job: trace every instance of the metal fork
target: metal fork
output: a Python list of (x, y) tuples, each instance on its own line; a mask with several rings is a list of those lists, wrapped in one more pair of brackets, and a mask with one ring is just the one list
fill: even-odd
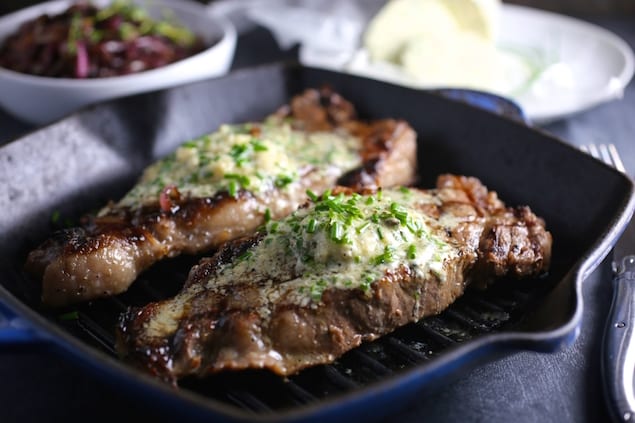
[(626, 171), (617, 149), (614, 144), (600, 144), (599, 145), (593, 144), (584, 145), (580, 146), (580, 150), (589, 154), (595, 158), (602, 161), (607, 164), (615, 168), (621, 172), (626, 174)]
[[(614, 257), (622, 261), (613, 263), (614, 276), (613, 281), (613, 300), (605, 328), (604, 337), (602, 343), (602, 368), (605, 396), (613, 421), (618, 422), (632, 421), (635, 416), (635, 392), (633, 382), (635, 375), (635, 316), (635, 255), (623, 255), (622, 249), (626, 250), (631, 247), (622, 239), (617, 242), (616, 247), (620, 246), (620, 251), (614, 251)], [(581, 146), (581, 150), (622, 172), (626, 173), (623, 163), (614, 144), (590, 144)]]

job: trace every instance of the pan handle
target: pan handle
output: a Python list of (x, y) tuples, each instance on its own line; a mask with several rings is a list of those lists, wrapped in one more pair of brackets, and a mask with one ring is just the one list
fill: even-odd
[(25, 320), (17, 315), (5, 304), (0, 301), (0, 347), (5, 346), (32, 344), (41, 342), (44, 339)]
[(455, 88), (442, 88), (431, 90), (432, 92), (453, 100), (462, 102), (470, 105), (523, 123), (527, 125), (531, 125), (529, 120), (519, 105), (512, 100), (498, 95), (471, 89)]

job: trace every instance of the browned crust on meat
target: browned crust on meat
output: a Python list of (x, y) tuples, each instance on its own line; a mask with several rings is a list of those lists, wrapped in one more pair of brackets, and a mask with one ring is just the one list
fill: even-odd
[[(307, 199), (306, 189), (320, 193), (333, 186), (336, 181), (321, 180), (311, 169), (307, 169), (295, 191), (289, 195), (277, 190), (258, 200), (246, 191), (240, 192), (238, 198), (233, 198), (224, 192), (212, 198), (192, 199), (175, 197), (169, 199), (170, 207), (155, 205), (137, 209), (113, 208), (106, 216), (88, 218), (84, 227), (62, 231), (30, 253), (25, 264), (26, 270), (42, 281), (42, 300), (46, 305), (59, 306), (124, 292), (142, 271), (161, 259), (178, 255), (182, 253), (195, 254), (213, 249), (225, 242), (251, 233), (264, 222), (264, 209), (269, 208), (274, 219), (290, 213)], [(389, 119), (366, 123), (357, 121), (354, 106), (328, 88), (319, 90), (310, 89), (292, 99), (291, 104), (276, 113), (281, 117), (293, 117), (293, 126), (306, 131), (343, 129), (362, 139), (362, 167), (342, 177), (338, 183), (356, 188), (412, 184), (416, 173), (416, 134), (406, 123)], [(286, 201), (287, 207), (279, 206), (281, 198)]]
[[(363, 165), (340, 178), (339, 184), (357, 189), (387, 187), (398, 185), (410, 185), (415, 183), (416, 167), (416, 146), (410, 143), (399, 142), (399, 140), (417, 137), (414, 132), (404, 121), (383, 120), (367, 125), (359, 125), (353, 132), (364, 140), (362, 152)], [(404, 182), (402, 174), (411, 175), (410, 179)]]
[[(191, 310), (191, 314), (183, 319), (176, 333), (171, 338), (163, 338), (151, 343), (139, 336), (148, 320), (152, 319), (158, 304), (130, 311), (122, 316), (120, 323), (119, 346), (129, 362), (160, 378), (173, 383), (185, 375), (201, 376), (225, 370), (240, 370), (250, 368), (266, 368), (280, 375), (289, 375), (309, 366), (329, 363), (351, 349), (422, 317), (439, 313), (463, 293), (464, 287), (463, 274), (455, 274), (448, 290), (425, 289), (407, 267), (400, 267), (398, 272), (387, 274), (373, 285), (370, 295), (359, 289), (345, 290), (329, 289), (324, 292), (320, 307), (283, 305), (273, 308), (271, 319), (266, 321), (255, 311), (253, 302), (231, 300), (224, 298), (204, 298), (205, 292), (195, 302), (210, 305), (205, 309)], [(242, 299), (258, 296), (257, 287), (242, 285), (235, 287)], [(441, 282), (427, 281), (428, 285)]]
[(404, 139), (415, 139), (416, 135), (413, 129), (403, 120), (386, 119), (369, 122), (364, 122), (357, 120), (354, 106), (337, 93), (325, 87), (319, 90), (309, 89), (300, 96), (294, 97), (289, 106), (281, 108), (277, 114), (282, 117), (294, 117), (296, 128), (311, 131), (328, 131), (337, 128), (342, 128), (363, 140), (361, 153), (363, 165), (340, 178), (338, 184), (356, 189), (385, 187), (400, 185), (410, 185), (416, 182), (416, 143), (403, 142)]
[[(235, 241), (224, 246), (215, 256), (204, 260), (192, 270), (184, 289), (199, 288), (187, 299), (186, 306), (175, 319), (179, 326), (167, 336), (150, 336), (147, 325), (155, 319), (163, 306), (170, 306), (172, 300), (151, 304), (140, 309), (131, 309), (121, 317), (118, 333), (118, 350), (126, 360), (160, 378), (173, 383), (187, 375), (201, 376), (229, 369), (265, 368), (281, 375), (290, 375), (306, 367), (331, 362), (340, 355), (366, 341), (372, 340), (410, 322), (441, 312), (456, 300), (470, 283), (485, 286), (495, 278), (504, 275), (516, 277), (537, 276), (547, 271), (551, 252), (551, 237), (543, 222), (526, 207), (506, 208), (493, 191), (489, 192), (477, 179), (444, 174), (439, 179), (436, 194), (442, 201), (441, 205), (428, 205), (421, 211), (433, 217), (449, 214), (460, 219), (459, 225), (446, 236), (462, 246), (458, 259), (446, 266), (447, 276), (443, 281), (433, 274), (418, 276), (404, 265), (378, 279), (372, 284), (370, 294), (358, 289), (326, 289), (319, 304), (297, 305), (280, 300), (270, 305), (260, 292), (262, 282), (257, 276), (250, 280), (236, 280), (225, 293), (203, 287), (220, 266), (239, 256), (249, 245), (260, 242), (260, 238)], [(264, 307), (270, 314), (257, 312)], [(339, 192), (350, 193), (348, 188)]]

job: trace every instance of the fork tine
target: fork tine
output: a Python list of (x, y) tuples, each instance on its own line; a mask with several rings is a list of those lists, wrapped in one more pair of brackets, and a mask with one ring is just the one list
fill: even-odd
[(608, 150), (611, 157), (616, 168), (620, 171), (626, 174), (626, 170), (616, 147), (613, 143), (608, 145)]
[(595, 144), (589, 144), (588, 146), (589, 152), (593, 158), (599, 159), (601, 158), (598, 150)]
[(617, 149), (614, 144), (610, 143), (611, 144), (598, 144), (600, 145), (592, 144), (584, 145), (580, 146), (580, 150), (599, 160), (603, 161), (604, 163), (613, 167), (622, 173), (626, 173), (625, 167)]
[(611, 155), (610, 155), (607, 147), (605, 144), (601, 144), (597, 147), (600, 153), (601, 159), (607, 164), (616, 167), (613, 162), (612, 159)]

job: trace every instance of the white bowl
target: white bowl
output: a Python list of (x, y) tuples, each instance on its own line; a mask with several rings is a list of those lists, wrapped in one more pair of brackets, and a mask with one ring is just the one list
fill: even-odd
[[(205, 5), (186, 0), (132, 0), (145, 8), (153, 17), (161, 17), (167, 8), (171, 10), (180, 22), (204, 38), (206, 42), (218, 41), (202, 52), (166, 66), (130, 75), (103, 78), (87, 79), (57, 78), (35, 76), (0, 68), (0, 107), (21, 120), (36, 124), (44, 124), (55, 120), (85, 105), (122, 96), (161, 89), (225, 74), (230, 68), (236, 45), (236, 32), (232, 24), (224, 18), (210, 15)], [(22, 23), (46, 13), (51, 14), (60, 14), (74, 2), (70, 0), (57, 0), (36, 5), (13, 13), (0, 18), (0, 41), (18, 30)], [(110, 0), (94, 0), (93, 3), (100, 7), (110, 2)]]

